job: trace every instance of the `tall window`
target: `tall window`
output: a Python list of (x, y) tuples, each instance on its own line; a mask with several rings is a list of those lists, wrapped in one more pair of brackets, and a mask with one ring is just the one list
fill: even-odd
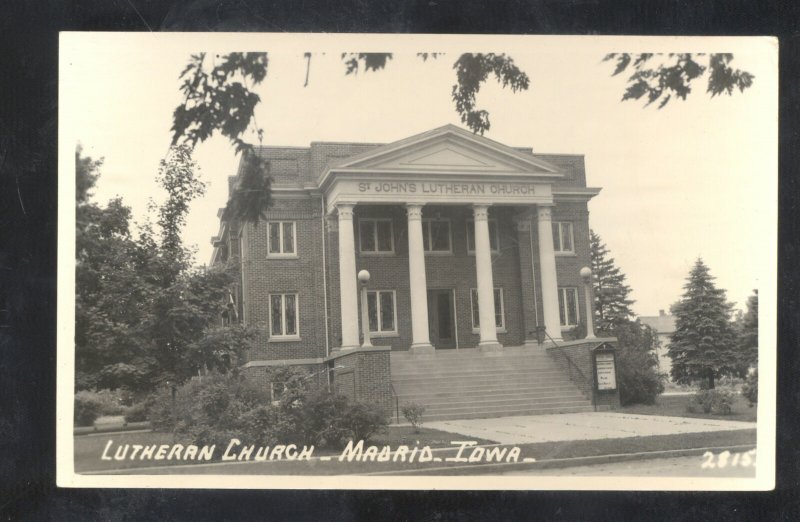
[(574, 253), (573, 227), (571, 222), (552, 222), (553, 230), (553, 239), (555, 252), (566, 253)]
[(395, 291), (367, 291), (369, 331), (373, 333), (396, 333), (396, 316), (395, 295)]
[(270, 294), (270, 326), (271, 338), (297, 338), (299, 334), (298, 331), (298, 313), (297, 294), (290, 293), (284, 294)]
[(424, 251), (429, 252), (448, 253), (452, 251), (451, 242), (451, 234), (450, 221), (445, 219), (436, 220), (434, 219), (422, 219), (423, 243)]
[(296, 224), (292, 221), (269, 221), (267, 225), (268, 227), (268, 257), (296, 257), (296, 237), (295, 230)]
[(578, 297), (577, 288), (573, 287), (560, 287), (558, 290), (559, 299), (560, 321), (561, 326), (577, 326), (579, 320), (578, 309)]
[[(494, 288), (495, 322), (496, 328), (500, 330), (505, 328), (504, 317), (504, 313), (503, 292), (502, 288)], [(475, 331), (480, 328), (479, 302), (477, 289), (473, 288), (471, 291), (472, 326)]]
[[(488, 219), (489, 234), (490, 248), (492, 252), (499, 252), (499, 233), (497, 221), (493, 219)], [(474, 220), (467, 220), (467, 249), (469, 253), (474, 253), (475, 249), (475, 233)]]
[(360, 253), (389, 253), (394, 252), (393, 232), (393, 228), (391, 219), (375, 219), (365, 218), (359, 220)]

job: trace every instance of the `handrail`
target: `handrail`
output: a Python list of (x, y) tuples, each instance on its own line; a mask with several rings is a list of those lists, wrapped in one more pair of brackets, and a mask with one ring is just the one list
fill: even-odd
[(390, 384), (393, 396), (395, 401), (396, 419), (396, 423), (400, 424), (399, 423), (399, 398), (396, 393), (393, 382), (391, 381), (390, 380)]
[(583, 382), (587, 384), (590, 390), (592, 406), (596, 409), (596, 407), (594, 383), (588, 379), (577, 364), (572, 359), (566, 351), (564, 351), (563, 347), (559, 346), (556, 342), (545, 330), (545, 334), (551, 341), (554, 347), (558, 349), (560, 354), (563, 355), (568, 363), (568, 368), (570, 368), (570, 375), (572, 367), (576, 370)]

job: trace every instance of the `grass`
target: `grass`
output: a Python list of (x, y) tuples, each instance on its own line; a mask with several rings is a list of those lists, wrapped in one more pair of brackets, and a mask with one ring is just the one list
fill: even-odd
[[(116, 461), (101, 460), (101, 456), (109, 440), (113, 440), (113, 447), (126, 444), (155, 445), (182, 443), (186, 444), (184, 440), (176, 439), (171, 433), (149, 432), (116, 433), (105, 436), (95, 435), (91, 436), (81, 435), (74, 436), (75, 472), (111, 470), (171, 465), (169, 461), (161, 460), (130, 460)], [(480, 444), (491, 444), (495, 441), (480, 439), (423, 427), (418, 434), (409, 426), (390, 426), (385, 433), (374, 436), (369, 445), (383, 446), (388, 445), (395, 448), (401, 445), (436, 448), (449, 448), (452, 440), (475, 440)], [(341, 450), (319, 448), (314, 451), (315, 456), (332, 455), (339, 455)], [(225, 448), (216, 448), (214, 462), (219, 462)], [(201, 465), (208, 462), (184, 461), (177, 462), (173, 461), (172, 464), (190, 464)]]
[(740, 395), (735, 395), (732, 405), (732, 413), (729, 415), (717, 415), (702, 413), (691, 413), (687, 411), (686, 405), (691, 395), (663, 396), (658, 397), (655, 405), (633, 405), (624, 407), (616, 411), (633, 414), (670, 416), (713, 419), (716, 420), (729, 420), (751, 422), (756, 422), (756, 414), (757, 410), (756, 406), (750, 407), (747, 400)]

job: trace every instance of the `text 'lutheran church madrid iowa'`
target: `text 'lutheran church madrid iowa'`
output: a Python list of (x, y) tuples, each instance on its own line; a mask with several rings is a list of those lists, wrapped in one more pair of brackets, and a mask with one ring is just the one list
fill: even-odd
[[(614, 339), (596, 339), (591, 332), (591, 307), (581, 269), (590, 265), (588, 203), (601, 189), (587, 187), (583, 156), (535, 153), (529, 148), (513, 148), (449, 125), (388, 144), (313, 142), (307, 147), (259, 147), (256, 152), (269, 163), (273, 203), (258, 224), (222, 220), (211, 263), (240, 262), (242, 282), (233, 289), (230, 319), (261, 327), (261, 334), (243, 364), (245, 374), (269, 387), (270, 369), (291, 364), (304, 367), (335, 390), (358, 400), (379, 404), (394, 417), (400, 404), (414, 402), (426, 406), (426, 419), (440, 419), (583, 411), (613, 408), (620, 404), (615, 384)], [(236, 190), (237, 177), (230, 177), (229, 189)]]

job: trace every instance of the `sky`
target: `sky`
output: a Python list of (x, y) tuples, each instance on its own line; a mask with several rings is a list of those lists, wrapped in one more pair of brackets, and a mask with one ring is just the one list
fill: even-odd
[[(192, 52), (268, 51), (268, 78), (255, 90), (261, 97), (255, 120), (264, 131), (264, 144), (306, 146), (312, 141), (390, 142), (449, 123), (462, 126), (449, 95), (456, 76), (451, 66), (461, 52), (506, 52), (531, 79), (529, 90), (513, 93), (488, 80), (477, 96), (478, 107), (489, 110), (492, 126), (484, 136), (511, 146), (532, 147), (534, 152), (585, 154), (587, 185), (603, 189), (589, 204), (591, 226), (607, 246), (632, 289), (633, 309), (638, 315), (655, 315), (681, 298), (684, 282), (697, 257), (702, 257), (736, 308), (744, 308), (747, 297), (758, 287), (761, 296), (774, 294), (777, 214), (777, 43), (765, 38), (526, 37), (367, 35), (62, 33), (60, 91), (60, 163), (66, 166), (77, 142), (81, 143), (85, 154), (105, 160), (94, 196), (98, 204), (118, 195), (132, 208), (135, 221), (143, 221), (149, 199), (159, 202), (164, 196), (155, 181), (159, 162), (169, 149), (172, 110), (182, 101), (178, 76)], [(601, 61), (607, 52), (733, 52), (733, 66), (755, 74), (755, 84), (743, 93), (712, 98), (705, 91), (705, 77), (698, 81), (686, 101), (674, 100), (661, 110), (638, 101), (620, 102), (626, 79), (612, 76), (613, 64)], [(205, 196), (193, 203), (184, 233), (185, 243), (197, 246), (197, 263), (207, 263), (211, 256), (210, 237), (218, 232), (217, 209), (226, 205), (228, 176), (235, 174), (238, 159), (226, 139), (217, 137), (197, 146), (195, 157), (208, 188)], [(384, 71), (347, 76), (339, 54), (346, 51), (395, 53)], [(416, 52), (445, 52), (436, 60), (421, 61)], [(304, 51), (313, 52), (307, 87)], [(65, 183), (75, 173), (61, 168), (60, 179)]]

